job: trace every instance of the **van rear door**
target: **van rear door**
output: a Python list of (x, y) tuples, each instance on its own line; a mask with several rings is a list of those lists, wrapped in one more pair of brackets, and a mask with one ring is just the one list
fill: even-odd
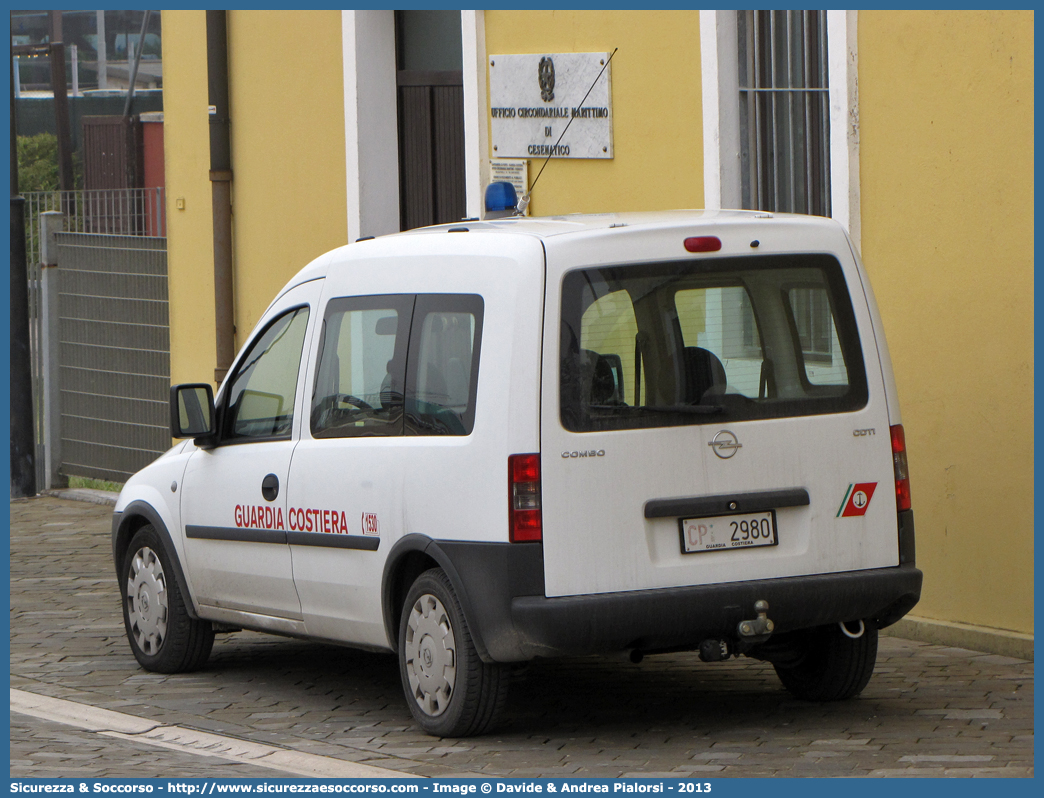
[(841, 229), (826, 222), (748, 223), (711, 231), (723, 241), (720, 252), (689, 255), (682, 245), (687, 233), (679, 229), (605, 231), (549, 242), (541, 440), (543, 529), (546, 595), (559, 596), (673, 587), (867, 569), (898, 565), (897, 525), (888, 416), (878, 352), (859, 271)]

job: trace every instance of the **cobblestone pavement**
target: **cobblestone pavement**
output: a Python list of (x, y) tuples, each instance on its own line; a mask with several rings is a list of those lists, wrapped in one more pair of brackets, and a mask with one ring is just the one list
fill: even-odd
[[(201, 673), (167, 676), (140, 670), (124, 638), (109, 538), (110, 507), (48, 498), (11, 502), (11, 687), (234, 738), (428, 776), (476, 774), (507, 777), (732, 776), (1033, 776), (1033, 671), (1031, 662), (882, 636), (877, 672), (860, 698), (835, 704), (802, 703), (785, 694), (769, 664), (744, 659), (705, 665), (693, 653), (653, 656), (636, 665), (623, 658), (579, 658), (533, 663), (515, 676), (506, 723), (498, 733), (478, 739), (437, 740), (415, 729), (402, 696), (395, 657), (245, 632), (219, 636), (210, 662)], [(11, 776), (146, 777), (280, 776), (276, 771), (117, 739), (12, 713)]]

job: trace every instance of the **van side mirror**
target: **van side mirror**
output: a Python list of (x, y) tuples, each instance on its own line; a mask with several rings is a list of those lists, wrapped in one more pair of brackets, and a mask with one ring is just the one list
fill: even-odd
[(213, 437), (216, 432), (214, 428), (215, 409), (212, 387), (208, 384), (182, 384), (172, 386), (170, 396), (170, 429), (172, 438), (188, 438)]

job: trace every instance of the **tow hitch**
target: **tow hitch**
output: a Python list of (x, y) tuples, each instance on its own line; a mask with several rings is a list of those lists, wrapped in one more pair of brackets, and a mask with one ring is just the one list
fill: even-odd
[(725, 661), (731, 656), (746, 653), (756, 646), (767, 641), (774, 631), (774, 622), (766, 616), (769, 606), (767, 600), (758, 600), (754, 606), (757, 615), (756, 619), (740, 621), (737, 627), (737, 637), (736, 641), (709, 639), (703, 641), (699, 647), (700, 660), (707, 662)]
[(769, 606), (767, 600), (759, 600), (753, 605), (758, 618), (742, 621), (738, 624), (737, 631), (741, 641), (750, 644), (762, 643), (768, 640), (774, 629), (774, 622), (767, 617)]

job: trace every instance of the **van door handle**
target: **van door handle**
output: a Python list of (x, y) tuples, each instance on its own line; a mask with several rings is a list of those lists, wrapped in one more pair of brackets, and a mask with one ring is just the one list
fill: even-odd
[(805, 488), (795, 488), (769, 491), (694, 497), (685, 497), (649, 500), (644, 507), (644, 515), (646, 519), (669, 517), (693, 517), (723, 515), (737, 512), (742, 513), (759, 512), (787, 507), (806, 506), (810, 504), (809, 494)]
[(263, 478), (261, 489), (263, 498), (267, 501), (273, 501), (277, 498), (279, 491), (279, 482), (278, 477), (274, 474), (269, 474)]

